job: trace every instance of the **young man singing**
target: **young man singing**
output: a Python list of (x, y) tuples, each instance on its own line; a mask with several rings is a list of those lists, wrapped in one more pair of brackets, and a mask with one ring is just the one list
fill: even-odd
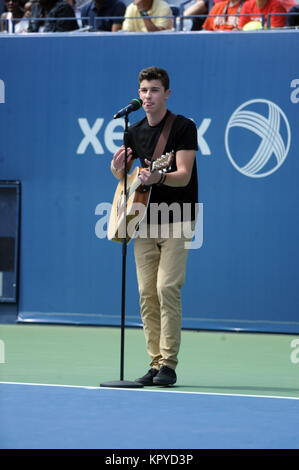
[[(140, 299), (141, 314), (146, 342), (147, 351), (151, 359), (149, 372), (136, 380), (143, 385), (159, 385), (166, 386), (174, 384), (177, 379), (175, 370), (178, 362), (178, 356), (181, 340), (181, 323), (182, 315), (180, 291), (184, 283), (188, 251), (186, 241), (190, 242), (192, 235), (186, 235), (184, 230), (176, 231), (178, 224), (182, 227), (186, 222), (194, 228), (195, 224), (198, 195), (197, 173), (195, 156), (197, 148), (197, 130), (193, 121), (181, 115), (176, 115), (163, 153), (174, 151), (174, 161), (164, 176), (157, 172), (150, 173), (149, 167), (156, 145), (168, 115), (167, 102), (170, 94), (168, 73), (164, 70), (156, 67), (150, 67), (141, 71), (139, 75), (139, 93), (146, 116), (140, 121), (132, 125), (129, 129), (128, 167), (131, 168), (134, 159), (139, 158), (142, 166), (140, 177), (143, 184), (152, 188), (146, 219), (146, 237), (137, 236), (134, 241), (134, 250)], [(158, 220), (153, 220), (152, 206), (161, 204), (168, 208), (175, 207), (180, 210), (169, 211), (167, 221), (169, 233), (166, 237), (160, 226), (164, 223), (163, 212)], [(124, 149), (120, 148), (114, 155), (111, 165), (111, 170), (116, 178), (122, 178), (124, 169)], [(152, 236), (152, 224), (158, 224), (160, 230)]]

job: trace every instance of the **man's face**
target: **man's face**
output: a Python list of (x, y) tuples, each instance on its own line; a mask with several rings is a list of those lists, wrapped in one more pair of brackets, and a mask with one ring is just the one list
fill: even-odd
[(166, 105), (166, 101), (169, 95), (170, 90), (165, 90), (160, 80), (143, 80), (140, 84), (139, 95), (143, 103), (143, 107), (146, 113), (155, 113), (165, 109)]
[(6, 0), (5, 3), (6, 8), (8, 12), (10, 12), (14, 13), (14, 12), (19, 6), (19, 0)]

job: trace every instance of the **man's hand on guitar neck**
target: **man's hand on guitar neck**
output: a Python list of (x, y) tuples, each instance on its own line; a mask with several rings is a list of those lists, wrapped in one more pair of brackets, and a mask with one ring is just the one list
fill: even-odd
[[(186, 187), (190, 180), (195, 159), (195, 150), (180, 150), (176, 152), (176, 171), (171, 172), (165, 174), (167, 179), (163, 179), (161, 184), (172, 187)], [(148, 168), (144, 168), (141, 170), (140, 177), (141, 181), (146, 185), (160, 183), (161, 175), (158, 171), (152, 172)], [(145, 160), (146, 164), (150, 166), (150, 161)]]
[[(140, 172), (139, 177), (143, 184), (147, 186), (158, 183), (159, 182), (161, 178), (161, 174), (157, 171), (153, 172), (151, 172), (149, 168), (142, 168)], [(151, 162), (149, 160), (145, 159), (145, 163), (149, 166), (151, 165)]]
[[(123, 176), (124, 169), (125, 163), (125, 148), (123, 145), (121, 148), (116, 151), (111, 162), (111, 170), (113, 174), (116, 178), (121, 179)], [(131, 158), (132, 160), (132, 149), (128, 147), (127, 152), (127, 167), (128, 171), (130, 170), (132, 163)]]

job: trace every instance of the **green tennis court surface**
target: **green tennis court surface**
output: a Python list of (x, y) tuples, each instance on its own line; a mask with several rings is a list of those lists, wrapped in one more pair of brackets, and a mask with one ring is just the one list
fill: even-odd
[[(299, 397), (299, 340), (299, 336), (287, 335), (188, 331), (184, 330), (182, 334), (182, 343), (177, 371), (178, 381), (174, 388), (166, 389), (175, 391), (273, 396)], [(0, 382), (6, 382), (98, 386), (100, 382), (120, 379), (120, 328), (38, 325), (0, 325), (1, 354), (0, 361)], [(142, 329), (125, 329), (125, 380), (134, 380), (148, 370), (148, 357), (146, 353), (143, 333)]]

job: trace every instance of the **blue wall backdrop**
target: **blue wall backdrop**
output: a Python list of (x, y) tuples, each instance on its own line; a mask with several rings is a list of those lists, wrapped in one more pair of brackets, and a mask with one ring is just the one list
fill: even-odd
[[(299, 172), (299, 63), (294, 58), (294, 51), (299, 50), (299, 34), (295, 31), (224, 33), (105, 34), (5, 37), (0, 39), (0, 180), (20, 180), (22, 189), (18, 321), (32, 321), (120, 325), (121, 285), (121, 246), (100, 237), (99, 227), (105, 221), (104, 203), (111, 203), (116, 184), (109, 167), (113, 152), (122, 144), (123, 120), (113, 121), (113, 114), (137, 95), (139, 70), (152, 64), (168, 69), (171, 79), (170, 109), (194, 119), (198, 129), (199, 150), (197, 156), (201, 208), (196, 240), (189, 255), (187, 276), (183, 292), (183, 327), (288, 332), (299, 332), (298, 176)], [(132, 243), (128, 249), (126, 321), (128, 325), (140, 325), (138, 296)], [(140, 110), (130, 117), (131, 123), (144, 117)]]

